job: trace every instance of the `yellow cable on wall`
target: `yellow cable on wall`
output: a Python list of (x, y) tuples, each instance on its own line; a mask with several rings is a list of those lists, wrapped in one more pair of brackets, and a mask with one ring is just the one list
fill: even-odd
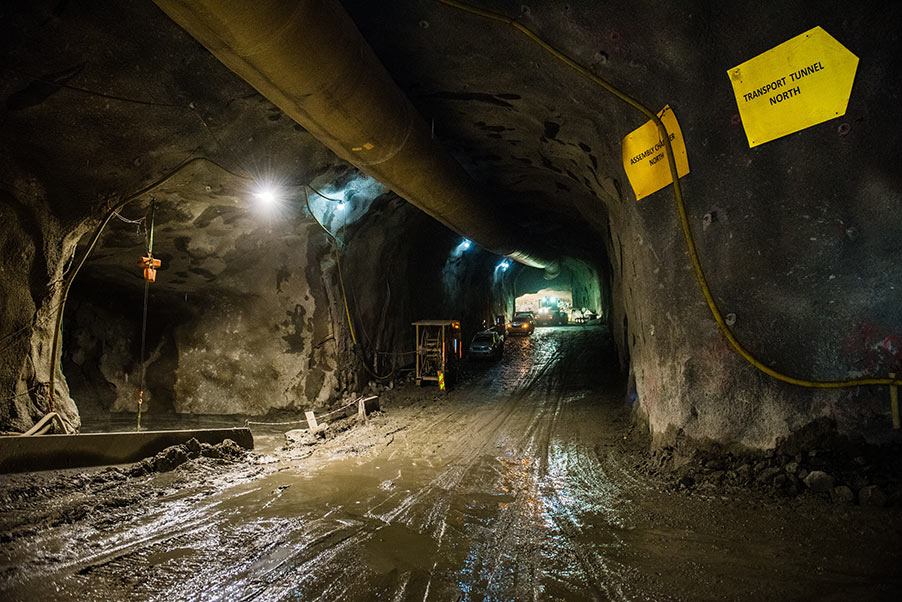
[(653, 121), (659, 129), (665, 148), (672, 179), (673, 194), (679, 220), (696, 279), (711, 313), (721, 332), (733, 350), (757, 370), (777, 380), (802, 387), (820, 389), (832, 389), (871, 385), (902, 385), (902, 379), (869, 377), (843, 380), (813, 380), (794, 377), (783, 373), (768, 366), (759, 360), (739, 342), (725, 321), (710, 289), (700, 261), (686, 211), (670, 138), (666, 128), (656, 113), (606, 80), (596, 75), (561, 51), (549, 44), (521, 23), (502, 14), (472, 6), (457, 0), (438, 0), (440, 3), (471, 14), (511, 26), (556, 59)]

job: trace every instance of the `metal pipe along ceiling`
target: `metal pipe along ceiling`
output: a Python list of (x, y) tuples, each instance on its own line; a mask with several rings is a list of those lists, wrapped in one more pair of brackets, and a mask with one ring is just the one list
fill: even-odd
[(459, 165), (431, 136), (430, 129), (375, 55), (337, 0), (259, 0), (252, 2), (223, 2), (219, 0), (154, 0), (159, 7), (222, 62), (339, 156), (378, 180), (411, 203), (484, 248), (530, 266), (544, 268), (549, 277), (558, 273), (558, 262), (545, 249), (523, 248), (517, 244), (514, 230), (498, 216), (491, 200)]

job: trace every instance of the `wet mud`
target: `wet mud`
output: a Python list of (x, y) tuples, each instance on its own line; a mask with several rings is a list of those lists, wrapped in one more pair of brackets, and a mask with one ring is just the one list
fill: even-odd
[(897, 599), (902, 590), (897, 543), (902, 532), (899, 509), (838, 506), (802, 496), (779, 501), (741, 491), (698, 493), (679, 492), (639, 470), (648, 451), (628, 436), (632, 422), (622, 383), (600, 328), (544, 328), (527, 338), (509, 340), (502, 362), (472, 365), (463, 384), (447, 395), (407, 386), (383, 396), (383, 413), (316, 446), (286, 447), (280, 432), (257, 432), (258, 450), (241, 460), (198, 456), (167, 471), (131, 476), (126, 468), (16, 476), (0, 485), (0, 586), (4, 599), (284, 600), (502, 600)]

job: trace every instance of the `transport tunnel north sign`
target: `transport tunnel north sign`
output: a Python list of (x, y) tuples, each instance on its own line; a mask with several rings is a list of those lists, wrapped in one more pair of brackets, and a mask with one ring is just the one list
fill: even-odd
[[(672, 183), (672, 178), (666, 155), (666, 149), (657, 127), (653, 121), (649, 121), (627, 135), (622, 142), (622, 158), (625, 171), (638, 201)], [(684, 139), (678, 122), (673, 111), (669, 106), (665, 106), (658, 115), (669, 133), (679, 177), (681, 178), (689, 173), (689, 168)]]
[(729, 70), (728, 75), (732, 84), (743, 125), (751, 148), (845, 114), (858, 64), (858, 58), (820, 27), (815, 27)]

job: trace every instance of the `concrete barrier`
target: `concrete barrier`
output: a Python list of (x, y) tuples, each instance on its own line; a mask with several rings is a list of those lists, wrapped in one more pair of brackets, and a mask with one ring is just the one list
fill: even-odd
[(153, 455), (171, 446), (185, 443), (195, 437), (199, 442), (214, 445), (228, 439), (249, 450), (254, 448), (253, 437), (250, 430), (244, 427), (208, 429), (131, 432), (93, 433), (71, 435), (11, 436), (0, 436), (0, 473), (7, 473), (118, 464), (136, 462)]

